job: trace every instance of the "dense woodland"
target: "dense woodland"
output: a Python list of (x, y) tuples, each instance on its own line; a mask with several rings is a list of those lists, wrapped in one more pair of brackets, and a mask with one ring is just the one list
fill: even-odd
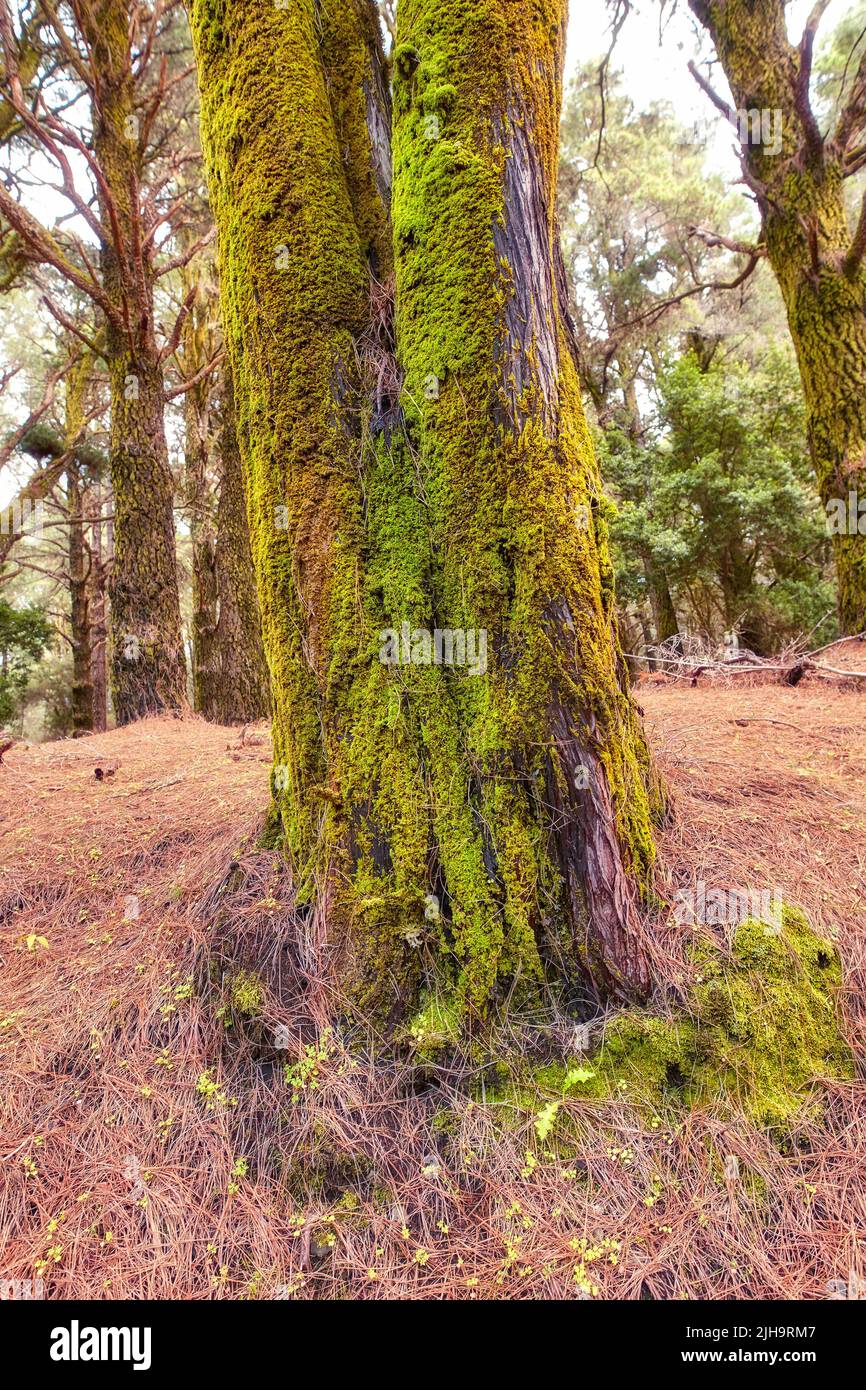
[[(866, 7), (764, 0), (607, 0), (606, 50), (586, 50), (564, 0), (290, 0), (0, 0), (0, 712), (5, 746), (84, 738), (162, 715), (273, 731), (270, 786), (262, 778), (260, 843), (289, 866), (292, 910), (326, 948), (340, 1015), (400, 1043), (408, 1022), (445, 1008), (451, 1042), (504, 1007), (530, 1011), (551, 997), (576, 1020), (669, 993), (657, 843), (676, 818), (676, 803), (648, 740), (634, 682), (742, 660), (782, 665), (866, 631)], [(702, 117), (687, 123), (664, 94), (638, 103), (620, 59), (630, 23), (652, 12), (664, 59), (700, 94)], [(814, 939), (801, 917), (785, 918), (810, 982), (801, 1022), (833, 1076), (849, 1076), (849, 1054), (826, 1030)], [(715, 994), (697, 1005), (717, 1045), (726, 1025)], [(797, 1054), (791, 1075), (803, 1083), (815, 1058)], [(767, 1038), (787, 1049), (781, 1023), (767, 1016)], [(785, 1106), (745, 1106), (768, 1124)]]

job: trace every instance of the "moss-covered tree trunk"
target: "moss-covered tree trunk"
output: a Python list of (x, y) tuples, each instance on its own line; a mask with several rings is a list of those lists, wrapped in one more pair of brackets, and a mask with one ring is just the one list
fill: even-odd
[(437, 566), (435, 596), (437, 625), (487, 631), (491, 657), (486, 679), (456, 679), (469, 792), (509, 934), (572, 965), (579, 959), (603, 991), (647, 990), (649, 970), (637, 901), (647, 888), (653, 856), (645, 747), (628, 693), (619, 645), (599, 475), (583, 411), (567, 310), (558, 293), (555, 197), (566, 5), (503, 0), (483, 7), (405, 0), (399, 10), (395, 76), (393, 221), (397, 263), (398, 354), (405, 373), (404, 402), (418, 450)]
[[(744, 161), (761, 209), (767, 254), (782, 293), (804, 387), (810, 447), (823, 504), (847, 503), (850, 491), (866, 499), (866, 267), (848, 226), (843, 190), (848, 154), (843, 136), (821, 137), (801, 77), (810, 58), (788, 41), (784, 0), (690, 0), (690, 7), (711, 35), (734, 97), (742, 133), (751, 114)], [(866, 536), (854, 532), (834, 535), (840, 620), (846, 632), (866, 631)]]
[[(312, 919), (355, 1006), (393, 1023), (433, 981), (479, 1009), (506, 984), (533, 988), (545, 972), (609, 995), (645, 995), (652, 981), (639, 904), (650, 892), (656, 793), (619, 648), (597, 470), (582, 408), (564, 308), (558, 301), (553, 203), (565, 15), (561, 4), (498, 0), (476, 15), (464, 6), (403, 2), (396, 62), (393, 250), (387, 221), (389, 109), (375, 15), (367, 0), (339, 0), (319, 10), (308, 0), (278, 10), (266, 0), (228, 8), (218, 0), (192, 0), (212, 204), (219, 229), (223, 302), (274, 706), (276, 800), (299, 900), (315, 904)], [(396, 345), (392, 301), (396, 262)]]
[(104, 180), (99, 185), (100, 218), (107, 232), (101, 250), (103, 286), (120, 317), (106, 325), (106, 349), (111, 401), (110, 465), (113, 490), (115, 551), (111, 582), (113, 702), (118, 725), (160, 711), (180, 708), (186, 703), (186, 672), (181, 630), (173, 512), (174, 489), (165, 437), (163, 372), (155, 330), (153, 296), (153, 240), (147, 241), (139, 200), (142, 153), (130, 43), (131, 0), (105, 0), (103, 4), (80, 6), (80, 21), (99, 80), (93, 103), (94, 151)]

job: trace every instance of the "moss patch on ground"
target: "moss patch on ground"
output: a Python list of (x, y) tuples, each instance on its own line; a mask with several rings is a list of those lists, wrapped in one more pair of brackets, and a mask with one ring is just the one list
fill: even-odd
[(841, 964), (834, 944), (814, 932), (801, 912), (786, 907), (780, 929), (752, 919), (737, 927), (727, 956), (703, 941), (692, 950), (693, 984), (685, 1011), (670, 1017), (630, 1011), (619, 1014), (606, 1027), (603, 1041), (597, 1052), (572, 1064), (544, 1067), (535, 1077), (543, 1091), (573, 1097), (628, 1099), (660, 1111), (675, 1105), (729, 1104), (762, 1127), (784, 1126), (807, 1099), (810, 1085), (818, 1078), (848, 1079), (853, 1075), (853, 1057), (839, 1030), (835, 995), (841, 984)]

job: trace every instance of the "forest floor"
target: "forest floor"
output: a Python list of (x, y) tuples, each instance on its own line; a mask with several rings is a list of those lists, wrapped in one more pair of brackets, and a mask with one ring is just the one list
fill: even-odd
[[(282, 863), (255, 845), (267, 794), (270, 748), (265, 726), (243, 732), (188, 720), (159, 719), (88, 739), (13, 748), (0, 771), (0, 1279), (41, 1279), (46, 1298), (78, 1298), (822, 1298), (842, 1296), (866, 1276), (866, 1085), (817, 1082), (823, 1104), (802, 1113), (783, 1143), (722, 1106), (648, 1116), (625, 1102), (566, 1101), (574, 1144), (567, 1158), (539, 1141), (538, 1106), (489, 1100), (469, 1069), (375, 1056), (364, 1037), (329, 1029), (329, 995), (311, 976)], [(807, 678), (799, 686), (639, 683), (637, 694), (676, 807), (675, 825), (661, 837), (661, 883), (668, 897), (695, 884), (776, 887), (839, 943), (846, 975), (840, 1009), (851, 1044), (863, 1054), (866, 961), (866, 689)], [(836, 650), (833, 664), (864, 668), (864, 647)]]

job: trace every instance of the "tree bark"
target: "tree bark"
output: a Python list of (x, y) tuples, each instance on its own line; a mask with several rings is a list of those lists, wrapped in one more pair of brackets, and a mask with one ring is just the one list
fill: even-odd
[[(477, 17), (462, 7), (403, 0), (395, 59), (394, 241), (397, 279), (397, 354), (391, 308), (387, 94), (374, 11), (365, 1), (339, 0), (315, 13), (311, 0), (278, 11), (266, 0), (228, 8), (214, 0), (192, 0), (212, 207), (218, 224), (225, 325), (237, 392), (238, 434), (248, 487), (254, 556), (274, 698), (275, 792), (299, 902), (313, 901), (343, 986), (355, 1006), (391, 1024), (416, 1002), (431, 953), (467, 1008), (482, 1009), (502, 987), (532, 989), (546, 972), (610, 995), (645, 995), (650, 987), (649, 952), (638, 905), (649, 890), (654, 856), (650, 814), (661, 806), (619, 648), (598, 474), (583, 413), (565, 307), (558, 298), (554, 192), (565, 12), (560, 3), (498, 0)], [(489, 663), (434, 660), (432, 634), (446, 630), (489, 644)], [(406, 623), (412, 636), (408, 665), (382, 639)]]
[[(679, 635), (678, 619), (666, 571), (657, 561), (650, 547), (646, 546), (642, 553), (642, 560), (647, 583), (655, 632), (655, 644), (660, 645)], [(624, 418), (626, 430), (631, 440), (638, 446), (643, 446), (644, 432), (636, 384), (636, 374), (627, 352), (624, 348), (618, 355), (618, 361), (622, 383)], [(645, 487), (648, 494), (647, 501), (652, 502), (651, 491), (652, 486), (651, 471), (648, 466), (646, 470)], [(656, 668), (659, 662), (653, 661), (651, 665)], [(648, 514), (652, 520), (652, 510)]]
[(92, 370), (92, 359), (89, 353), (83, 355), (69, 371), (65, 385), (65, 438), (62, 444), (72, 457), (66, 468), (66, 491), (70, 604), (70, 621), (73, 663), (72, 696), (72, 721), (74, 735), (93, 730), (92, 639), (89, 600), (89, 573), (91, 561), (86, 542), (83, 503), (84, 490), (81, 464), (76, 449), (85, 446), (85, 430), (88, 387)]
[(186, 673), (181, 627), (173, 513), (174, 490), (164, 428), (164, 382), (153, 312), (153, 241), (145, 244), (139, 200), (141, 155), (129, 39), (130, 0), (107, 0), (99, 6), (81, 6), (80, 22), (99, 80), (93, 101), (94, 152), (104, 179), (99, 185), (100, 218), (111, 232), (101, 246), (103, 288), (123, 320), (106, 324), (106, 348), (111, 400), (110, 464), (114, 499), (115, 552), (110, 587), (112, 626), (111, 672), (114, 709), (119, 726), (146, 715), (182, 708), (186, 702)]
[[(211, 419), (214, 388), (212, 380), (206, 377), (187, 391), (183, 399), (185, 438), (184, 442), (185, 500), (189, 521), (192, 552), (192, 668), (194, 709), (213, 719), (218, 687), (216, 644), (219, 599), (215, 568), (216, 526), (216, 505), (210, 472), (213, 428)], [(210, 359), (214, 345), (215, 313), (205, 295), (199, 295), (183, 326), (183, 373), (190, 381)], [(189, 271), (183, 281), (185, 289), (196, 288)]]
[[(767, 255), (782, 293), (805, 393), (809, 444), (823, 503), (845, 502), (851, 491), (866, 499), (866, 273), (862, 259), (851, 258), (852, 240), (844, 204), (845, 151), (834, 138), (821, 138), (800, 80), (804, 61), (802, 51), (789, 43), (783, 0), (689, 0), (691, 9), (710, 34), (731, 89), (740, 121), (751, 112), (767, 112), (775, 138), (744, 145), (744, 162), (761, 210)], [(839, 613), (843, 632), (866, 630), (866, 535), (834, 534)]]
[(94, 725), (91, 636), (88, 583), (89, 559), (86, 547), (82, 505), (82, 488), (76, 465), (67, 467), (67, 487), (69, 584), (71, 603), (71, 631), (73, 662), (72, 695), (72, 722), (74, 735), (92, 731)]
[(222, 415), (219, 450), (220, 472), (214, 556), (214, 568), (217, 603), (217, 622), (214, 640), (216, 673), (213, 706), (207, 716), (223, 724), (247, 723), (267, 717), (270, 708), (269, 679), (262, 638), (261, 621), (252, 557), (241, 461), (237, 440), (231, 368), (227, 362), (223, 370)]
[(91, 563), (89, 581), (90, 585), (89, 604), (91, 616), (91, 657), (92, 663), (91, 678), (93, 690), (93, 726), (95, 733), (107, 730), (108, 675), (107, 666), (107, 628), (105, 563), (103, 553), (102, 484), (97, 478), (92, 490), (90, 503), (92, 517), (90, 537)]

